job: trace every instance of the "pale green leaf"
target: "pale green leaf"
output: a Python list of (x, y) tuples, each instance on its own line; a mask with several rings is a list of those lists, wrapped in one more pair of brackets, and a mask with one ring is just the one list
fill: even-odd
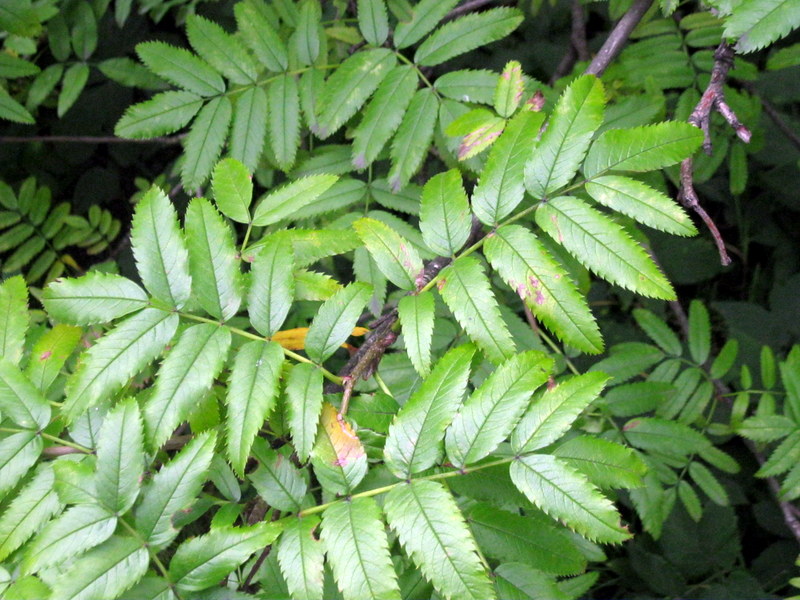
[(267, 89), (268, 103), (270, 107), (268, 120), (269, 136), (274, 157), (280, 169), (287, 172), (294, 164), (298, 146), (300, 141), (300, 112), (298, 89), (296, 80), (293, 75), (285, 74), (272, 81)]
[(381, 519), (380, 509), (374, 499), (365, 497), (337, 503), (326, 509), (322, 516), (321, 537), (336, 580), (345, 600), (359, 600), (363, 598), (373, 598), (377, 600), (400, 600), (400, 595), (396, 575), (391, 560), (385, 528)]
[(230, 100), (224, 96), (219, 96), (209, 101), (200, 111), (184, 141), (185, 155), (181, 170), (181, 179), (185, 187), (190, 190), (194, 190), (198, 188), (207, 180), (220, 154), (229, 130), (232, 113), (232, 106)]
[(303, 269), (299, 269), (294, 272), (295, 284), (295, 300), (325, 301), (332, 297), (336, 292), (342, 289), (341, 284), (328, 275)]
[(568, 184), (577, 171), (591, 142), (594, 133), (602, 124), (605, 99), (603, 86), (599, 79), (591, 75), (584, 75), (573, 82), (562, 94), (549, 121), (546, 129), (525, 167), (525, 186), (529, 193), (538, 198), (542, 198)]
[(430, 372), (431, 356), (431, 349), (434, 327), (435, 307), (434, 298), (431, 292), (424, 292), (418, 295), (409, 295), (402, 297), (398, 304), (398, 313), (401, 324), (404, 341), (407, 353), (415, 369), (422, 377), (426, 377)]
[(562, 196), (541, 204), (537, 209), (535, 216), (537, 224), (556, 241), (563, 246), (584, 265), (606, 280), (646, 296), (669, 300), (675, 298), (675, 293), (668, 281), (642, 247), (634, 241), (624, 229), (606, 216), (577, 198)]
[(396, 48), (401, 49), (413, 45), (435, 28), (438, 24), (457, 4), (459, 0), (422, 0), (413, 7), (411, 19), (399, 19), (393, 35), (393, 41)]
[(320, 425), (318, 429), (316, 442), (312, 452), (311, 459), (315, 474), (323, 489), (331, 493), (342, 495), (350, 494), (353, 488), (358, 485), (367, 473), (367, 456), (361, 441), (350, 426), (331, 404), (323, 403)]
[(500, 315), (497, 301), (492, 292), (490, 283), (480, 264), (474, 257), (465, 256), (457, 259), (441, 273), (442, 277), (439, 289), (443, 299), (472, 340), (481, 348), (492, 362), (500, 363), (514, 355), (515, 345)]
[(179, 319), (176, 314), (152, 308), (147, 308), (125, 320), (104, 336), (83, 355), (81, 366), (78, 370), (68, 381), (62, 415), (71, 423), (92, 405), (109, 397), (159, 355), (175, 334)]
[(758, 415), (747, 418), (735, 427), (734, 430), (737, 434), (750, 440), (761, 442), (771, 442), (782, 438), (794, 432), (798, 425), (791, 419), (782, 415), (768, 414)]
[(316, 514), (307, 517), (291, 519), (285, 526), (277, 549), (278, 561), (287, 585), (292, 597), (298, 600), (323, 600), (323, 570), (324, 552), (322, 543), (314, 537), (314, 532), (320, 521)]
[(612, 503), (593, 485), (582, 475), (570, 467), (562, 460), (550, 455), (529, 455), (515, 460), (511, 466), (511, 477), (515, 484), (537, 507), (590, 540), (606, 543), (619, 543), (629, 538), (630, 534), (620, 525), (620, 515)]
[(240, 223), (250, 223), (250, 218), (249, 208), (252, 201), (253, 185), (249, 172), (243, 163), (235, 159), (227, 158), (217, 163), (212, 176), (212, 186), (215, 202), (222, 213), (229, 218)]
[(192, 409), (203, 397), (224, 365), (231, 342), (231, 332), (226, 328), (204, 323), (189, 327), (182, 334), (161, 365), (156, 380), (153, 393), (146, 402), (143, 413), (148, 444), (151, 449), (155, 450), (168, 439), (176, 427), (187, 418)]
[[(293, 229), (277, 232), (276, 237), (280, 238), (283, 244), (290, 245), (295, 267), (306, 267), (324, 258), (346, 253), (357, 248), (362, 245), (354, 232), (338, 229)], [(334, 188), (342, 183), (349, 183), (355, 181), (345, 179), (338, 181)], [(252, 249), (261, 246), (260, 242), (249, 247)], [(363, 181), (358, 183), (363, 185)]]
[(469, 378), (471, 361), (475, 351), (473, 345), (463, 345), (451, 350), (437, 362), (430, 374), (399, 411), (392, 423), (384, 446), (384, 455), (387, 466), (396, 476), (408, 478), (412, 474), (429, 468), (438, 462), (442, 454), (441, 443), (447, 429), (460, 406)]
[(472, 195), (472, 208), (478, 218), (485, 224), (493, 226), (510, 214), (523, 199), (525, 191), (524, 182), (524, 171), (526, 162), (529, 158), (532, 146), (544, 119), (544, 114), (527, 111), (523, 111), (509, 121), (504, 131), (494, 144), (489, 152), (485, 167)]
[(42, 438), (34, 431), (23, 431), (18, 433), (14, 433), (0, 440), (0, 501), (12, 489), (36, 462), (41, 453), (43, 446)]
[(583, 410), (597, 398), (608, 381), (608, 377), (602, 373), (587, 373), (566, 379), (554, 387), (546, 389), (538, 395), (512, 435), (512, 446), (517, 453), (523, 453), (545, 447), (558, 440), (570, 427)]
[(131, 245), (139, 274), (146, 289), (156, 298), (179, 310), (191, 296), (191, 279), (188, 262), (188, 253), (183, 235), (179, 228), (176, 212), (170, 200), (160, 188), (153, 186), (143, 197), (137, 205), (133, 220), (131, 235)]
[(229, 147), (230, 155), (244, 164), (249, 172), (255, 171), (258, 166), (264, 147), (267, 124), (267, 94), (261, 87), (253, 87), (244, 91), (237, 97), (233, 110), (233, 120), (231, 128)]
[(130, 509), (138, 496), (145, 466), (143, 426), (138, 405), (135, 400), (129, 399), (118, 404), (104, 418), (97, 445), (97, 472), (95, 478), (97, 499), (112, 512), (121, 515)]
[[(40, 390), (35, 387), (28, 377), (4, 357), (0, 356), (0, 414), (22, 428), (35, 430), (45, 428), (50, 422), (51, 411), (49, 403)], [(36, 361), (36, 356), (31, 358)]]
[(428, 150), (433, 136), (439, 108), (439, 102), (432, 90), (426, 88), (415, 92), (405, 113), (392, 143), (390, 155), (392, 165), (388, 175), (388, 179), (391, 190), (396, 193), (403, 189), (418, 170)]
[(278, 235), (267, 236), (252, 265), (251, 272), (252, 277), (248, 299), (248, 310), (253, 327), (262, 334), (266, 336), (274, 335), (281, 327), (292, 305), (295, 289), (293, 272), (294, 264), (291, 244), (287, 244), (285, 239)]
[(334, 175), (322, 174), (313, 175), (298, 179), (266, 194), (260, 201), (256, 207), (253, 218), (253, 224), (259, 226), (269, 225), (286, 219), (293, 216), (316, 199), (336, 182), (338, 177)]
[(375, 46), (381, 46), (387, 39), (389, 30), (387, 9), (384, 0), (358, 0), (357, 6), (359, 27), (363, 36), (367, 42)]
[(389, 525), (396, 532), (405, 551), (442, 596), (448, 600), (491, 600), (496, 597), (488, 577), (478, 557), (476, 545), (452, 496), (440, 483), (432, 481), (416, 481), (406, 484), (400, 484), (391, 490), (386, 497), (384, 507)]
[[(465, 69), (447, 72), (437, 77), (434, 83), (434, 88), (443, 96), (450, 99), (471, 103), (492, 104), (496, 87), (498, 82), (498, 76), (496, 72), (485, 69)], [(527, 153), (522, 161), (528, 158)]]
[(117, 123), (115, 127), (115, 134), (120, 137), (131, 139), (147, 139), (172, 133), (184, 127), (196, 115), (203, 105), (201, 97), (193, 93), (182, 91), (168, 91), (156, 95), (149, 100), (130, 106)]
[(252, 341), (242, 346), (237, 352), (230, 374), (226, 399), (227, 411), (225, 423), (227, 455), (234, 469), (238, 474), (243, 475), (253, 441), (275, 403), (277, 396), (279, 379), (284, 358), (282, 349), (277, 343), (271, 342)]
[(417, 279), (423, 268), (422, 260), (411, 244), (388, 226), (377, 220), (368, 218), (361, 218), (352, 225), (381, 271), (389, 280), (402, 289), (413, 290), (417, 284)]
[(288, 423), (295, 449), (301, 461), (306, 461), (309, 457), (315, 441), (323, 399), (323, 380), (321, 371), (312, 365), (302, 364), (294, 365), (288, 375), (285, 387)]
[(643, 476), (648, 472), (648, 467), (637, 454), (629, 448), (602, 438), (583, 435), (571, 439), (556, 448), (554, 454), (563, 459), (570, 465), (582, 472), (595, 484), (603, 488), (636, 488), (644, 485)]
[(469, 237), (471, 226), (470, 208), (459, 170), (454, 169), (432, 177), (425, 185), (423, 189), (420, 210), (420, 228), (426, 245), (433, 251), (445, 256), (452, 256), (462, 247)]
[(420, 45), (415, 54), (414, 62), (423, 66), (433, 66), (507, 36), (523, 22), (523, 16), (519, 10), (512, 8), (495, 8), (461, 17), (442, 26)]
[(729, 18), (725, 22), (724, 37), (731, 39), (737, 39), (736, 50), (740, 53), (748, 53), (765, 47), (788, 34), (793, 30), (800, 27), (800, 11), (797, 4), (789, 0), (752, 0), (738, 3)]
[(143, 491), (141, 500), (135, 512), (135, 524), (137, 532), (153, 547), (158, 548), (166, 545), (177, 536), (178, 532), (173, 525), (173, 516), (193, 502), (207, 478), (208, 471), (214, 452), (216, 437), (215, 431), (198, 433), (182, 450), (163, 466)]
[(584, 184), (588, 194), (599, 203), (613, 209), (655, 229), (678, 235), (689, 236), (696, 235), (697, 231), (687, 213), (666, 195), (636, 180), (619, 176), (605, 176), (596, 178)]
[(175, 85), (201, 96), (212, 96), (226, 92), (225, 83), (218, 73), (205, 62), (187, 50), (175, 47), (163, 42), (153, 41), (138, 44), (135, 49), (139, 57), (153, 73)]
[(500, 76), (495, 92), (493, 100), (495, 111), (502, 117), (508, 118), (512, 116), (519, 106), (521, 102), (524, 91), (524, 83), (521, 65), (518, 61), (509, 61)]
[(51, 317), (60, 321), (74, 325), (90, 325), (107, 323), (115, 319), (146, 307), (148, 303), (147, 295), (135, 282), (118, 275), (94, 271), (77, 278), (58, 279), (48, 285), (43, 294), (43, 302), (46, 310)]
[(0, 354), (13, 364), (17, 364), (21, 358), (30, 317), (28, 311), (28, 291), (22, 276), (16, 276), (7, 279), (0, 284), (0, 320), (4, 325), (0, 329)]
[(343, 288), (337, 292), (321, 306), (308, 331), (306, 338), (306, 353), (313, 361), (320, 363), (329, 358), (350, 335), (370, 297), (372, 293), (371, 285), (361, 282), (355, 282)]
[(246, 45), (252, 50), (259, 61), (271, 71), (279, 72), (288, 69), (288, 57), (285, 44), (268, 20), (258, 8), (255, 3), (247, 2), (239, 2), (234, 7), (234, 12), (239, 31)]
[(31, 354), (31, 359), (28, 363), (25, 372), (27, 376), (37, 389), (44, 393), (48, 391), (51, 385), (61, 373), (62, 368), (80, 341), (82, 333), (81, 328), (61, 324), (57, 324), (41, 336), (34, 345)]
[(588, 152), (583, 167), (584, 174), (588, 179), (612, 170), (635, 171), (651, 171), (675, 164), (692, 155), (702, 145), (703, 135), (699, 129), (687, 123), (681, 122), (664, 122), (635, 128), (608, 130), (598, 137)]
[(197, 53), (209, 64), (232, 82), (239, 84), (248, 84), (255, 83), (257, 79), (257, 70), (255, 64), (236, 38), (227, 33), (217, 24), (195, 14), (190, 14), (186, 20), (186, 32), (190, 43)]
[(253, 454), (257, 459), (261, 466), (247, 476), (252, 483), (257, 493), (270, 505), (279, 510), (290, 512), (297, 512), (301, 508), (308, 485), (306, 472), (298, 470), (292, 463), (290, 459), (274, 450), (261, 438), (257, 438), (253, 446)]
[(180, 591), (198, 591), (214, 586), (255, 552), (271, 544), (281, 532), (281, 525), (274, 523), (263, 522), (249, 527), (223, 527), (212, 529), (210, 533), (187, 540), (178, 547), (169, 564), (169, 577)]

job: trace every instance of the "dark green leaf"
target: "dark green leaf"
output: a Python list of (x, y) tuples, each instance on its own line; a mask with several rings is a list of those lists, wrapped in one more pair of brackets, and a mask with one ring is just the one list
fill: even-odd
[(257, 78), (257, 68), (238, 40), (226, 32), (217, 24), (195, 14), (190, 14), (186, 20), (186, 31), (191, 45), (200, 56), (213, 67), (234, 83), (241, 84), (248, 84), (255, 83)]
[(188, 91), (203, 96), (214, 96), (225, 92), (225, 83), (218, 73), (205, 62), (184, 48), (177, 48), (163, 42), (154, 41), (141, 43), (136, 46), (136, 51), (139, 57), (147, 66), (153, 72), (160, 77)]
[(194, 93), (179, 91), (167, 91), (159, 94), (147, 101), (136, 104), (128, 108), (115, 127), (115, 134), (120, 137), (132, 139), (146, 139), (172, 133), (185, 126), (196, 115), (203, 105), (202, 99)]

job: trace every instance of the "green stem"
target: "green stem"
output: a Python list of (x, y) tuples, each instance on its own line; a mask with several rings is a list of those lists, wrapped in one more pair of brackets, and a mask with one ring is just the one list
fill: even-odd
[[(59, 445), (70, 447), (86, 454), (92, 454), (93, 450), (77, 443), (62, 439), (47, 433), (39, 432), (42, 437), (51, 441)], [(0, 432), (5, 433), (13, 433), (32, 432), (31, 429), (4, 427), (0, 427)]]
[(243, 259), (251, 233), (253, 225), (251, 220), (248, 225), (240, 250), (239, 254)]
[(174, 584), (171, 580), (167, 568), (159, 558), (157, 554), (147, 542), (134, 527), (129, 524), (125, 519), (119, 517), (118, 522), (147, 550), (152, 562), (155, 564), (158, 570), (164, 578), (175, 596), (179, 600), (181, 600), (180, 596)]
[(416, 64), (401, 53), (396, 51), (395, 53), (398, 59), (408, 65), (414, 68), (418, 76), (429, 89), (433, 92), (436, 97), (440, 100), (442, 99), (439, 93), (430, 81)]

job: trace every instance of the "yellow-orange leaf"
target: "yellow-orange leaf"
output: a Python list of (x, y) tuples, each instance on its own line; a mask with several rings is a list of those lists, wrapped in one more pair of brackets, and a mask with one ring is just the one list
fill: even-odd
[[(289, 329), (277, 332), (272, 336), (271, 340), (277, 342), (284, 348), (290, 350), (303, 350), (305, 347), (305, 341), (309, 328), (307, 327)], [(355, 327), (350, 335), (355, 336), (363, 336), (370, 330), (363, 327)], [(343, 348), (347, 345), (343, 343)]]
[(365, 451), (358, 437), (348, 423), (338, 413), (336, 408), (328, 403), (323, 403), (321, 422), (334, 453), (329, 459), (332, 466), (344, 467), (365, 455)]
[(367, 459), (365, 451), (358, 437), (347, 422), (339, 416), (336, 407), (324, 402), (315, 446), (311, 458), (315, 473), (323, 488), (333, 493), (343, 495), (348, 494), (363, 478), (367, 470)]

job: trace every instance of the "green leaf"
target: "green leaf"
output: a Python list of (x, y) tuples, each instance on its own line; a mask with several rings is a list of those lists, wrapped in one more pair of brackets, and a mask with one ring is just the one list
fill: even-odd
[(21, 428), (36, 430), (45, 428), (50, 422), (51, 411), (49, 403), (40, 390), (36, 388), (26, 375), (4, 357), (0, 356), (0, 412), (4, 418), (8, 418)]
[(666, 195), (636, 180), (619, 176), (605, 176), (596, 178), (585, 184), (586, 191), (597, 202), (632, 218), (650, 227), (676, 235), (689, 236), (696, 235), (697, 231), (686, 212)]
[(343, 287), (340, 284), (328, 275), (303, 269), (299, 269), (294, 272), (295, 282), (295, 299), (300, 300), (323, 301), (327, 300)]
[(216, 70), (234, 83), (247, 85), (257, 81), (257, 70), (255, 64), (236, 38), (227, 33), (217, 24), (195, 14), (190, 14), (186, 20), (186, 31), (190, 43), (197, 53)]
[(333, 354), (345, 340), (349, 337), (372, 293), (371, 285), (355, 281), (337, 292), (321, 306), (308, 331), (305, 345), (307, 354), (314, 362), (321, 363)]
[(19, 123), (26, 124), (35, 124), (35, 119), (25, 107), (10, 96), (4, 88), (0, 87), (0, 118)]
[(131, 245), (139, 274), (146, 289), (156, 298), (178, 309), (182, 308), (191, 295), (191, 279), (188, 262), (188, 253), (184, 239), (179, 227), (176, 212), (169, 199), (161, 189), (154, 185), (143, 197), (137, 205), (133, 220), (131, 235)]
[(0, 440), (0, 501), (11, 490), (36, 462), (41, 453), (43, 445), (42, 438), (34, 431), (25, 431), (14, 433)]
[(352, 490), (365, 477), (367, 470), (367, 457), (363, 445), (350, 426), (331, 404), (323, 403), (320, 425), (318, 429), (316, 442), (311, 457), (314, 473), (325, 491), (341, 495), (350, 494)]
[(402, 289), (411, 290), (415, 289), (417, 284), (417, 278), (423, 269), (422, 260), (412, 245), (388, 226), (378, 220), (367, 218), (361, 218), (352, 225), (381, 271), (389, 280)]
[(244, 474), (246, 464), (253, 441), (275, 403), (277, 396), (279, 379), (284, 358), (282, 349), (277, 343), (271, 342), (252, 341), (242, 346), (237, 352), (230, 375), (226, 400), (227, 412), (225, 421), (227, 454), (233, 468), (240, 476)]
[(595, 132), (602, 124), (605, 99), (603, 86), (599, 79), (591, 75), (584, 75), (574, 81), (562, 94), (532, 156), (525, 166), (525, 186), (529, 193), (538, 198), (542, 198), (568, 184), (581, 164)]
[(782, 438), (794, 432), (798, 425), (793, 420), (781, 415), (771, 415), (765, 414), (747, 418), (734, 428), (735, 432), (739, 435), (753, 441), (760, 442), (771, 442)]
[(702, 505), (699, 497), (689, 482), (685, 480), (679, 480), (677, 487), (677, 493), (687, 512), (694, 521), (699, 521), (702, 517)]
[(245, 90), (239, 95), (234, 106), (229, 146), (230, 155), (243, 163), (250, 172), (256, 171), (264, 146), (267, 123), (267, 94), (261, 87), (254, 87)]
[(492, 292), (490, 283), (478, 261), (472, 256), (464, 256), (457, 259), (443, 271), (439, 289), (441, 296), (460, 324), (492, 362), (499, 363), (513, 356), (515, 352), (515, 345), (500, 315), (497, 301)]
[(132, 398), (118, 404), (104, 418), (97, 445), (97, 472), (95, 476), (97, 499), (112, 512), (121, 515), (130, 509), (138, 496), (145, 466), (144, 445), (144, 433), (138, 404)]
[(689, 322), (688, 341), (689, 348), (692, 359), (699, 365), (703, 364), (707, 361), (710, 352), (711, 336), (711, 331), (709, 315), (705, 305), (699, 300), (693, 300), (690, 304), (688, 318)]
[(239, 2), (234, 7), (236, 22), (241, 36), (246, 45), (250, 48), (258, 59), (268, 70), (276, 72), (285, 71), (288, 67), (288, 56), (284, 42), (254, 2)]
[(62, 81), (62, 88), (58, 98), (57, 109), (57, 114), (59, 118), (61, 117), (69, 110), (83, 90), (87, 82), (90, 71), (88, 65), (81, 63), (76, 63), (66, 69)]
[(149, 555), (147, 550), (137, 539), (115, 536), (80, 557), (54, 581), (52, 598), (60, 600), (96, 600), (100, 598), (117, 598), (142, 578), (148, 569)]
[(62, 414), (68, 422), (72, 422), (87, 409), (94, 404), (109, 397), (159, 355), (175, 334), (179, 319), (177, 315), (153, 308), (146, 308), (121, 323), (103, 337), (83, 355), (81, 365), (77, 372), (68, 380)]
[(707, 467), (697, 461), (691, 461), (688, 466), (689, 475), (698, 487), (716, 504), (720, 506), (728, 506), (730, 502), (727, 491), (720, 483)]
[(41, 71), (39, 67), (33, 63), (5, 52), (0, 58), (0, 77), (7, 79), (13, 79), (37, 75)]
[(508, 562), (498, 566), (495, 570), (495, 585), (500, 596), (512, 600), (527, 600), (531, 598), (547, 598), (551, 600), (567, 600), (578, 597), (578, 595), (569, 595), (560, 589), (558, 583), (570, 582), (577, 578), (568, 579), (558, 582), (553, 576), (536, 569), (526, 564), (518, 562)]
[(267, 89), (268, 103), (270, 107), (268, 125), (269, 123), (269, 135), (274, 156), (278, 166), (284, 171), (288, 171), (294, 164), (300, 137), (300, 113), (298, 89), (296, 80), (293, 75), (285, 74), (272, 81)]
[(439, 482), (422, 480), (398, 485), (387, 494), (384, 507), (389, 524), (396, 533), (405, 551), (442, 596), (448, 600), (459, 599), (490, 600), (496, 597), (489, 580), (478, 557), (476, 545), (453, 498)]
[(193, 294), (198, 303), (207, 313), (222, 321), (227, 321), (238, 312), (242, 299), (242, 286), (239, 262), (230, 229), (208, 200), (204, 198), (194, 198), (187, 207), (185, 219), (185, 228), (188, 250), (190, 274), (192, 278)]
[[(418, 76), (412, 65), (401, 65), (391, 70), (383, 80), (364, 111), (363, 117), (353, 133), (352, 165), (357, 169), (363, 169), (375, 161), (385, 145), (398, 128), (411, 101), (418, 84)], [(384, 0), (368, 0), (381, 2)]]
[(410, 20), (397, 18), (399, 21), (393, 35), (393, 41), (396, 48), (401, 49), (413, 45), (428, 33), (433, 30), (436, 26), (457, 4), (459, 0), (421, 0), (414, 8)]
[(176, 427), (187, 418), (195, 404), (203, 398), (224, 365), (231, 342), (231, 332), (226, 328), (204, 323), (188, 327), (182, 334), (163, 362), (157, 376), (153, 393), (147, 401), (144, 408), (144, 419), (149, 447), (154, 450), (161, 446), (170, 436)]
[(472, 208), (478, 218), (485, 224), (493, 226), (510, 214), (523, 199), (525, 191), (524, 182), (525, 163), (529, 157), (532, 142), (536, 137), (544, 119), (545, 114), (523, 111), (509, 121), (503, 133), (492, 146), (479, 181), (472, 194)]
[(516, 355), (499, 366), (465, 402), (447, 430), (445, 439), (448, 458), (457, 468), (474, 463), (490, 454), (511, 433), (528, 404), (535, 389), (546, 381), (554, 365), (552, 359), (537, 351), (528, 351)]
[(568, 274), (556, 260), (552, 258), (540, 241), (529, 230), (517, 225), (509, 225), (497, 229), (486, 241), (484, 248), (485, 256), (509, 286), (519, 294), (535, 316), (539, 319), (563, 341), (584, 352), (597, 353), (603, 350), (603, 342), (597, 325), (584, 297), (578, 290)]
[(524, 84), (521, 64), (517, 61), (509, 61), (506, 65), (499, 79), (495, 92), (493, 100), (495, 111), (502, 117), (508, 118), (512, 116), (519, 106), (521, 102), (524, 91)]
[(717, 356), (712, 363), (709, 373), (713, 379), (719, 379), (726, 375), (733, 366), (738, 353), (738, 341), (735, 339), (728, 339), (725, 343)]
[(334, 504), (324, 511), (322, 518), (321, 539), (325, 547), (336, 580), (345, 600), (359, 600), (363, 598), (390, 600), (399, 600), (400, 596), (397, 580), (389, 552), (388, 541), (378, 506), (373, 498), (364, 497)]
[(626, 440), (632, 445), (638, 448), (680, 457), (695, 453), (710, 445), (709, 441), (704, 435), (684, 424), (659, 418), (638, 418), (630, 421), (624, 425), (623, 430)]
[(299, 600), (323, 600), (323, 572), (324, 552), (322, 543), (314, 537), (313, 533), (321, 520), (315, 515), (291, 519), (285, 526), (277, 549), (278, 561), (291, 596)]
[(0, 560), (4, 560), (13, 552), (20, 547), (34, 534), (56, 513), (63, 508), (53, 488), (54, 482), (54, 474), (50, 464), (44, 463), (37, 470), (36, 474), (22, 489), (17, 492), (0, 517)]
[(252, 221), (253, 225), (260, 226), (270, 225), (288, 218), (296, 214), (326, 191), (337, 181), (338, 177), (334, 175), (322, 174), (308, 176), (291, 182), (265, 195), (256, 207)]
[(620, 515), (612, 503), (593, 485), (582, 475), (570, 467), (562, 460), (550, 455), (540, 455), (536, 454), (519, 458), (512, 463), (510, 472), (515, 485), (540, 509), (590, 540), (605, 543), (619, 543), (629, 538), (630, 534), (620, 523)]
[(23, 573), (34, 573), (40, 570), (57, 565), (77, 555), (106, 541), (113, 533), (117, 524), (117, 518), (102, 507), (91, 504), (81, 504), (70, 508), (48, 524), (26, 547), (21, 565)]
[(25, 372), (29, 379), (39, 391), (46, 393), (52, 384), (61, 373), (61, 369), (80, 341), (82, 333), (81, 328), (58, 324), (43, 334), (34, 344), (31, 354), (32, 358), (28, 363)]
[(644, 485), (643, 478), (648, 470), (647, 465), (629, 448), (602, 438), (583, 435), (571, 439), (556, 448), (554, 454), (564, 460), (571, 466), (582, 472), (595, 484), (603, 488), (636, 488)]
[(702, 133), (698, 128), (683, 122), (664, 122), (635, 128), (608, 130), (599, 136), (590, 149), (583, 166), (584, 175), (589, 179), (611, 170), (633, 171), (637, 172), (657, 170), (677, 163), (690, 156), (701, 146), (703, 138)]
[(426, 377), (430, 372), (431, 356), (431, 346), (434, 328), (435, 306), (432, 292), (424, 292), (418, 295), (408, 295), (401, 298), (398, 304), (398, 313), (402, 328), (402, 332), (407, 353), (415, 369), (422, 377)]
[(396, 64), (396, 58), (393, 52), (387, 49), (382, 48), (357, 52), (346, 59), (334, 72), (325, 84), (318, 111), (317, 122), (311, 125), (312, 131), (321, 139), (326, 139), (335, 132), (355, 114), (378, 87), (384, 78)]
[[(346, 230), (336, 229), (294, 229), (278, 232), (277, 236), (281, 238), (283, 244), (289, 243), (293, 252), (294, 265), (298, 267), (306, 267), (324, 258), (346, 253), (359, 247), (361, 243), (356, 235)], [(344, 179), (335, 184), (334, 188), (344, 183), (350, 184), (356, 180)], [(251, 249), (260, 246), (261, 242), (253, 245)]]
[(795, 430), (786, 437), (775, 449), (766, 461), (762, 464), (760, 469), (756, 472), (756, 476), (761, 477), (773, 477), (789, 471), (793, 467), (800, 461), (800, 430)]
[(136, 46), (136, 51), (139, 57), (153, 73), (175, 85), (183, 88), (187, 91), (206, 97), (224, 93), (226, 89), (225, 84), (220, 75), (205, 62), (184, 48), (177, 48), (163, 42), (153, 41), (141, 43)]
[(58, 279), (48, 285), (43, 294), (43, 302), (48, 313), (53, 318), (72, 325), (91, 325), (105, 323), (146, 307), (148, 303), (147, 294), (133, 281), (118, 275), (94, 271), (78, 278)]
[(724, 37), (737, 40), (735, 48), (738, 53), (748, 53), (768, 46), (800, 26), (800, 11), (795, 3), (788, 0), (753, 0), (749, 2), (743, 2), (737, 5), (725, 22)]
[(509, 34), (521, 24), (524, 18), (519, 10), (511, 8), (496, 8), (477, 13), (470, 14), (447, 23), (435, 32), (419, 46), (415, 54), (414, 62), (423, 66), (434, 66), (454, 57), (503, 38)]
[(302, 507), (303, 499), (307, 490), (307, 473), (296, 469), (290, 459), (269, 447), (262, 438), (257, 438), (253, 446), (253, 453), (261, 465), (256, 471), (248, 474), (248, 478), (253, 484), (258, 494), (270, 505), (279, 510), (290, 512), (296, 512)]
[(180, 591), (199, 591), (216, 585), (233, 570), (248, 559), (251, 554), (271, 544), (279, 535), (281, 528), (280, 524), (263, 522), (252, 526), (239, 528), (231, 527), (222, 527), (214, 529), (209, 533), (185, 541), (177, 549), (169, 564), (169, 577)]
[(320, 53), (321, 39), (321, 7), (318, 0), (300, 0), (298, 8), (298, 18), (294, 33), (290, 37), (292, 56), (300, 65), (309, 65), (315, 62)]
[[(459, 101), (492, 105), (495, 91), (498, 81), (498, 76), (496, 72), (484, 69), (466, 69), (451, 71), (438, 76), (434, 83), (434, 88), (444, 97)], [(526, 145), (526, 150), (530, 149), (530, 145)], [(526, 152), (525, 159), (529, 158)], [(541, 115), (542, 120), (545, 115)]]
[(553, 521), (538, 511), (526, 511), (525, 516), (498, 509), (491, 505), (482, 503), (477, 503), (468, 510), (467, 521), (481, 549), (487, 556), (502, 561), (519, 561), (546, 572), (561, 575), (573, 575), (582, 572), (586, 566), (586, 559), (564, 530), (559, 528)]
[(363, 35), (367, 42), (375, 46), (380, 46), (387, 40), (389, 30), (387, 9), (384, 0), (358, 0), (357, 6), (359, 27)]
[(252, 265), (251, 270), (252, 277), (248, 299), (248, 311), (253, 327), (263, 335), (272, 336), (278, 331), (285, 320), (294, 299), (295, 285), (293, 273), (295, 267), (291, 244), (287, 244), (284, 238), (274, 235), (267, 237)]
[(637, 323), (658, 346), (666, 353), (673, 356), (681, 356), (683, 349), (681, 342), (676, 333), (661, 319), (651, 311), (639, 308), (633, 310), (633, 316)]
[(229, 218), (240, 223), (250, 223), (250, 218), (249, 208), (252, 201), (253, 185), (251, 177), (245, 165), (236, 159), (226, 158), (217, 163), (212, 176), (212, 185), (215, 202), (222, 213)]
[(201, 97), (189, 92), (179, 91), (168, 91), (156, 95), (149, 100), (130, 106), (117, 123), (115, 127), (115, 135), (123, 138), (134, 139), (147, 139), (172, 133), (187, 125), (203, 106)]
[(229, 130), (232, 113), (232, 106), (230, 100), (224, 96), (220, 96), (209, 101), (200, 111), (184, 141), (185, 155), (181, 170), (181, 180), (187, 189), (194, 190), (198, 188), (207, 180), (220, 154)]
[(420, 228), (426, 245), (436, 253), (446, 256), (452, 256), (462, 247), (469, 237), (471, 226), (470, 209), (460, 172), (456, 168), (432, 177), (423, 188), (420, 210)]
[(430, 374), (399, 411), (391, 424), (384, 448), (384, 455), (387, 467), (398, 477), (408, 478), (413, 474), (429, 468), (438, 462), (442, 454), (441, 445), (445, 433), (461, 403), (469, 378), (471, 361), (475, 351), (474, 346), (467, 344), (452, 349), (437, 362)]
[(309, 457), (315, 441), (323, 400), (323, 380), (321, 371), (312, 365), (302, 363), (294, 365), (288, 375), (285, 387), (287, 402), (288, 423), (295, 450), (301, 461), (306, 461)]
[(562, 196), (541, 204), (536, 211), (535, 218), (538, 225), (555, 240), (562, 245), (583, 264), (604, 279), (645, 296), (668, 300), (675, 299), (675, 293), (670, 284), (643, 248), (635, 242), (621, 226), (577, 198)]
[(137, 532), (154, 548), (163, 547), (176, 537), (179, 531), (173, 526), (173, 516), (193, 502), (207, 478), (208, 471), (214, 451), (216, 436), (214, 431), (207, 431), (198, 434), (176, 455), (160, 469), (143, 491), (142, 498), (135, 512), (135, 524)]
[(396, 193), (403, 189), (418, 170), (429, 148), (433, 135), (439, 108), (439, 102), (432, 90), (425, 88), (415, 92), (399, 126), (391, 147), (390, 156), (392, 165), (388, 175), (388, 180), (391, 190)]
[(22, 356), (23, 348), (30, 318), (28, 311), (28, 291), (22, 276), (16, 276), (7, 279), (0, 284), (0, 320), (4, 325), (0, 330), (0, 354), (13, 364), (17, 364)]

